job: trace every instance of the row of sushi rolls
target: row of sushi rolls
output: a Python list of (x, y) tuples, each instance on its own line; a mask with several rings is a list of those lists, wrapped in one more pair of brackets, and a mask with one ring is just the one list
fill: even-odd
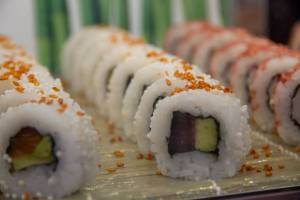
[[(170, 27), (165, 37), (164, 50), (148, 44), (124, 31), (117, 28), (106, 26), (89, 26), (71, 36), (65, 45), (61, 56), (62, 76), (72, 94), (81, 94), (93, 105), (98, 114), (123, 133), (126, 138), (136, 143), (141, 154), (154, 156), (159, 170), (165, 176), (199, 181), (207, 179), (217, 179), (231, 177), (237, 174), (251, 148), (251, 133), (250, 122), (267, 134), (275, 132), (288, 145), (300, 145), (300, 58), (299, 53), (265, 39), (256, 37), (241, 29), (218, 27), (205, 22), (187, 22)], [(51, 199), (72, 194), (96, 177), (98, 160), (98, 134), (93, 126), (92, 119), (70, 96), (63, 88), (60, 80), (52, 77), (49, 72), (21, 47), (4, 36), (0, 36), (0, 131), (0, 191), (7, 198), (28, 200), (32, 197)]]

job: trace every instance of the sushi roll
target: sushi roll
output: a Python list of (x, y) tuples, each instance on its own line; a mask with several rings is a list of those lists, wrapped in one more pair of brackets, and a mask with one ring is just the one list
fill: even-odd
[(251, 147), (250, 130), (248, 123), (248, 115), (246, 106), (241, 106), (239, 101), (235, 96), (230, 93), (230, 90), (220, 85), (214, 85), (204, 81), (203, 78), (196, 78), (185, 87), (175, 89), (173, 93), (158, 102), (155, 109), (151, 120), (149, 137), (151, 145), (151, 151), (154, 153), (158, 167), (162, 174), (168, 176), (175, 178), (181, 178), (193, 180), (215, 179), (234, 176), (240, 168)]
[(218, 27), (208, 25), (206, 26), (202, 26), (197, 29), (189, 31), (183, 35), (182, 36), (178, 41), (176, 45), (175, 54), (177, 56), (188, 61), (192, 61), (191, 60), (192, 53), (196, 45), (202, 42), (207, 36), (208, 35), (219, 31), (222, 30)]
[(0, 118), (1, 136), (0, 152), (2, 159), (0, 161), (0, 189), (6, 197), (18, 197), (21, 199), (23, 194), (28, 194), (32, 197), (36, 196), (45, 197), (61, 197), (72, 194), (89, 181), (95, 176), (97, 158), (95, 140), (96, 142), (96, 133), (91, 124), (89, 119), (82, 115), (82, 110), (71, 101), (64, 99), (64, 105), (72, 106), (62, 113), (58, 111), (61, 107), (58, 102), (51, 105), (44, 103), (27, 103), (14, 107), (10, 107), (6, 112), (2, 113)]
[(233, 91), (241, 101), (242, 105), (250, 105), (250, 81), (255, 73), (257, 66), (261, 63), (266, 59), (279, 50), (278, 47), (266, 40), (266, 41), (259, 44), (255, 43), (256, 44), (249, 44), (247, 50), (240, 55), (233, 63), (231, 68), (229, 77), (230, 85)]
[(26, 54), (20, 53), (19, 49), (12, 43), (13, 44), (5, 47), (5, 54), (0, 54), (0, 126), (2, 131), (0, 137), (0, 186), (0, 190), (6, 198), (21, 199), (32, 197), (57, 198), (72, 194), (78, 190), (81, 186), (94, 179), (97, 167), (98, 156), (96, 143), (97, 139), (97, 134), (91, 123), (91, 119), (67, 93), (63, 91), (60, 80), (52, 78), (47, 70)]
[(215, 51), (212, 56), (211, 63), (208, 70), (212, 77), (220, 81), (223, 85), (230, 86), (229, 80), (230, 78), (230, 72), (232, 64), (238, 56), (239, 56), (246, 50), (248, 46), (247, 41), (241, 41), (237, 40), (228, 43)]
[(166, 34), (165, 39), (164, 48), (169, 52), (175, 54), (179, 42), (185, 35), (190, 33), (191, 32), (198, 32), (204, 29), (209, 26), (211, 26), (209, 24), (205, 22), (200, 22), (196, 21), (194, 22), (190, 22), (179, 24), (170, 28), (169, 29)]
[[(123, 101), (122, 113), (123, 121), (123, 128), (126, 136), (133, 141), (137, 141), (134, 135), (133, 126), (134, 117), (141, 99), (141, 98), (146, 90), (151, 84), (157, 80), (162, 77), (167, 76), (167, 74), (175, 72), (177, 70), (184, 70), (186, 66), (189, 71), (191, 67), (190, 65), (187, 66), (186, 63), (179, 59), (168, 55), (163, 57), (162, 57), (156, 62), (154, 62), (142, 68), (136, 72), (127, 89)], [(196, 69), (194, 66), (193, 68), (195, 71)]]
[(188, 77), (197, 77), (203, 79), (204, 82), (210, 81), (211, 84), (218, 85), (220, 82), (210, 79), (210, 76), (200, 73), (195, 73), (192, 71), (181, 72), (177, 71), (172, 73), (165, 77), (159, 79), (149, 86), (142, 97), (139, 105), (135, 115), (134, 122), (133, 131), (136, 138), (140, 153), (147, 155), (151, 153), (150, 146), (150, 142), (148, 136), (151, 129), (150, 126), (152, 116), (158, 102), (172, 94), (176, 88), (183, 88), (189, 83), (190, 79), (185, 79)]
[(274, 117), (272, 108), (270, 103), (272, 93), (277, 82), (281, 74), (295, 66), (299, 61), (299, 55), (285, 55), (280, 56), (276, 56), (268, 59), (261, 64), (256, 71), (254, 76), (250, 83), (251, 106), (252, 114), (253, 119), (258, 126), (264, 131), (271, 132), (272, 130)]
[(157, 61), (160, 57), (165, 55), (165, 53), (158, 49), (151, 46), (143, 46), (145, 47), (135, 49), (126, 59), (125, 61), (116, 66), (111, 76), (111, 79), (108, 85), (107, 103), (109, 110), (109, 117), (110, 123), (113, 123), (117, 127), (122, 127), (123, 124), (122, 121), (123, 120), (121, 111), (123, 104), (123, 100), (127, 90), (134, 76), (135, 72), (153, 62)]
[(191, 57), (192, 59), (192, 63), (200, 67), (203, 72), (208, 73), (208, 68), (211, 64), (211, 59), (213, 54), (216, 49), (231, 41), (247, 37), (249, 37), (249, 36), (245, 31), (238, 29), (228, 29), (218, 32), (210, 34), (200, 43), (196, 46)]
[(278, 134), (287, 144), (294, 145), (300, 145), (300, 140), (299, 129), (300, 125), (299, 109), (298, 105), (300, 101), (300, 92), (299, 88), (300, 82), (300, 65), (298, 64), (288, 71), (282, 74), (279, 80), (276, 84), (275, 88), (272, 94), (271, 103), (272, 107), (274, 111), (275, 118), (274, 123), (274, 129)]

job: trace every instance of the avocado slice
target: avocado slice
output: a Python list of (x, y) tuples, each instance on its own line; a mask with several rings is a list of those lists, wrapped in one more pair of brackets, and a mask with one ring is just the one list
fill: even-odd
[(12, 158), (12, 170), (15, 171), (19, 171), (29, 167), (34, 166), (53, 163), (52, 162), (56, 159), (52, 153), (52, 140), (50, 136), (43, 136), (41, 140), (37, 145), (34, 150), (31, 154), (25, 154), (15, 157)]
[(195, 124), (195, 129), (196, 127), (195, 134), (195, 149), (199, 150), (200, 151), (210, 153), (210, 152), (214, 152), (217, 150), (218, 146), (219, 134), (218, 125), (217, 121), (213, 118), (211, 117), (207, 117), (209, 118), (197, 118)]

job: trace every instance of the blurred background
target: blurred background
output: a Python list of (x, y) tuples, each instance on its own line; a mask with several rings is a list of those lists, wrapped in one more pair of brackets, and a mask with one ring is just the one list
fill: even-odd
[(194, 20), (206, 20), (217, 25), (228, 26), (237, 26), (242, 27), (254, 34), (267, 37), (278, 43), (289, 44), (296, 48), (298, 44), (294, 44), (297, 40), (298, 26), (294, 26), (300, 18), (300, 0), (0, 0), (0, 34), (6, 34), (23, 46), (37, 57), (41, 63), (49, 67), (52, 72), (58, 72), (59, 66), (59, 57), (62, 46), (64, 42), (71, 34), (75, 33), (83, 27), (94, 24), (110, 24), (130, 31), (133, 35), (143, 37), (150, 43), (161, 46), (165, 32), (169, 26), (180, 22)]

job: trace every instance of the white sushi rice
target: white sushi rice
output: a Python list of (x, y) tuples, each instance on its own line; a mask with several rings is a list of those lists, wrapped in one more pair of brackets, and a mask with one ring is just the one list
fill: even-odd
[(274, 84), (272, 79), (291, 68), (295, 66), (299, 61), (296, 57), (286, 56), (281, 56), (277, 57), (271, 58), (261, 65), (259, 67), (256, 71), (255, 75), (253, 79), (250, 84), (251, 104), (252, 116), (256, 124), (264, 131), (271, 132), (273, 127), (273, 119), (274, 117), (271, 109), (270, 102), (271, 97), (269, 94), (271, 95)]
[[(238, 99), (231, 95), (225, 94), (218, 92), (208, 92), (200, 90), (193, 90), (176, 94), (175, 96), (167, 97), (158, 103), (151, 120), (151, 131), (149, 135), (151, 143), (151, 150), (155, 155), (158, 167), (162, 174), (175, 178), (182, 178), (194, 180), (199, 180), (213, 178), (231, 177), (235, 175), (243, 162), (251, 147), (250, 130), (248, 123), (248, 116), (246, 106), (241, 106)], [(184, 153), (176, 154), (171, 157), (168, 152), (168, 144), (166, 138), (170, 137), (170, 130), (173, 111), (179, 111), (189, 113), (195, 116), (213, 116), (220, 124), (220, 134), (221, 138), (218, 146), (219, 152), (218, 156), (211, 154), (203, 153), (196, 151)]]
[[(144, 93), (142, 97), (134, 118), (133, 128), (133, 132), (136, 138), (140, 153), (145, 154), (151, 153), (150, 148), (150, 142), (148, 136), (150, 129), (151, 117), (156, 106), (158, 102), (154, 105), (155, 102), (159, 97), (164, 98), (169, 95), (173, 92), (175, 88), (183, 88), (188, 82), (174, 77), (164, 77), (157, 80), (151, 85), (147, 89)], [(211, 84), (218, 84), (218, 81), (212, 80), (208, 75), (201, 74), (204, 78), (204, 82), (208, 82)], [(170, 81), (170, 85), (166, 84), (166, 80)]]
[(277, 132), (282, 139), (287, 143), (293, 145), (300, 145), (300, 141), (299, 126), (296, 125), (294, 121), (292, 121), (291, 116), (293, 116), (295, 121), (296, 120), (298, 124), (300, 120), (299, 113), (299, 109), (300, 107), (299, 102), (300, 96), (298, 88), (300, 84), (300, 71), (298, 65), (297, 69), (292, 69), (282, 75), (284, 79), (281, 79), (277, 84), (273, 93), (271, 103), (272, 101), (272, 106), (274, 110), (275, 120), (275, 127)]
[[(96, 143), (96, 133), (91, 124), (89, 118), (85, 117), (76, 117), (73, 110), (69, 109), (64, 113), (59, 113), (51, 106), (39, 104), (28, 103), (15, 107), (9, 108), (7, 112), (3, 113), (0, 118), (0, 125), (2, 132), (1, 136), (0, 153), (2, 159), (0, 159), (0, 179), (1, 183), (0, 188), (6, 194), (15, 194), (20, 198), (27, 191), (32, 197), (39, 193), (44, 197), (52, 196), (53, 197), (60, 197), (71, 194), (95, 176), (97, 158)], [(10, 165), (9, 163), (10, 157), (5, 153), (9, 145), (10, 138), (14, 136), (22, 127), (34, 127), (43, 135), (51, 135), (55, 142), (55, 152), (58, 159), (57, 166), (53, 172), (53, 166), (41, 166), (31, 167), (13, 174), (9, 172)], [(72, 106), (77, 110), (79, 106)]]

